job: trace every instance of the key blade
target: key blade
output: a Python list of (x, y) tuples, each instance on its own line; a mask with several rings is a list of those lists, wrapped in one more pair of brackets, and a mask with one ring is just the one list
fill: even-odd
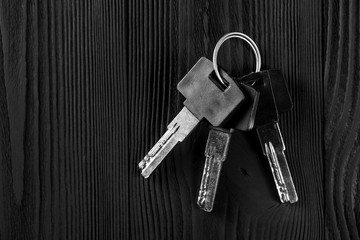
[(278, 192), (280, 199), (282, 203), (291, 202), (289, 203), (294, 203), (298, 201), (298, 197), (295, 188), (288, 166), (284, 152), (285, 151), (276, 151), (272, 143), (270, 142), (265, 144), (265, 148), (272, 172)]
[(232, 130), (229, 130), (217, 128), (214, 128), (210, 130), (206, 146), (205, 154), (206, 158), (201, 182), (199, 191), (197, 204), (203, 211), (211, 212), (213, 208), (216, 193), (220, 174), (222, 166), (222, 162), (225, 162), (228, 151)]
[(186, 137), (195, 127), (200, 121), (185, 107), (183, 108), (167, 127), (168, 130), (166, 132), (159, 140), (138, 165), (139, 168), (143, 177), (148, 178), (151, 174), (157, 167), (167, 155), (175, 146), (178, 142), (182, 142)]
[(283, 203), (287, 202), (294, 203), (298, 201), (298, 197), (296, 191), (291, 175), (288, 165), (286, 157), (284, 152), (286, 148), (277, 122), (274, 124), (268, 125), (262, 128), (257, 129), (258, 135), (260, 140), (264, 155), (267, 156), (271, 169), (276, 186), (281, 202)]

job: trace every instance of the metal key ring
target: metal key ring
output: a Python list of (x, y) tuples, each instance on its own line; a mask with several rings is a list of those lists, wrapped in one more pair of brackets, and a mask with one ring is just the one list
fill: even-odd
[(255, 55), (256, 61), (256, 68), (255, 72), (259, 72), (261, 67), (261, 58), (259, 50), (257, 46), (253, 40), (248, 36), (242, 33), (238, 32), (232, 32), (223, 36), (217, 43), (214, 49), (213, 56), (213, 67), (216, 75), (221, 83), (226, 87), (227, 87), (227, 83), (226, 82), (221, 76), (219, 72), (217, 62), (217, 58), (218, 52), (222, 44), (227, 40), (231, 38), (238, 38), (243, 40), (248, 43), (251, 47)]

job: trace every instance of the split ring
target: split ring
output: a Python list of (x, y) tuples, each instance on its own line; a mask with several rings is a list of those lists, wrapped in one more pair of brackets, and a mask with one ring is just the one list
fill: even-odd
[(259, 50), (257, 46), (253, 40), (248, 36), (242, 33), (238, 32), (232, 32), (223, 36), (217, 43), (214, 49), (213, 56), (213, 67), (216, 75), (220, 82), (226, 87), (227, 87), (227, 83), (221, 76), (219, 72), (217, 62), (217, 58), (218, 52), (222, 44), (227, 40), (231, 38), (238, 38), (243, 40), (250, 45), (255, 55), (256, 63), (256, 68), (255, 72), (259, 72), (261, 67), (261, 58)]

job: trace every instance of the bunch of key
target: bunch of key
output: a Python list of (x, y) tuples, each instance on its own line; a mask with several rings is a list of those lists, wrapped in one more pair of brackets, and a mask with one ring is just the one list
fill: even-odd
[[(229, 33), (220, 39), (215, 48), (212, 62), (208, 59), (202, 57), (185, 76), (179, 83), (177, 87), (180, 93), (185, 97), (184, 106), (180, 112), (168, 126), (166, 132), (138, 165), (142, 175), (147, 179), (151, 174), (178, 142), (182, 142), (201, 121), (208, 121), (211, 125), (205, 149), (205, 162), (197, 203), (201, 209), (208, 212), (212, 211), (223, 162), (225, 161), (228, 153), (231, 136), (234, 131), (246, 131), (256, 129), (263, 154), (267, 157), (281, 203), (294, 203), (298, 201), (297, 195), (284, 152), (285, 146), (278, 123), (279, 119), (279, 114), (291, 110), (293, 105), (282, 74), (279, 70), (266, 70), (260, 71), (261, 60), (258, 48), (249, 36), (241, 33)], [(224, 41), (233, 37), (240, 38), (248, 42), (256, 54), (257, 66), (256, 71), (235, 81), (223, 70), (218, 68), (216, 61), (218, 49)]]

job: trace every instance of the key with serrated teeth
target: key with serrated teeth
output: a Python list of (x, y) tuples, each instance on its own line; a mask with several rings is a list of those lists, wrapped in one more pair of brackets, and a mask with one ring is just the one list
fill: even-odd
[(202, 179), (200, 186), (197, 203), (199, 207), (205, 211), (210, 212), (212, 211), (213, 207), (218, 184), (221, 170), (222, 164), (226, 159), (230, 141), (233, 130), (231, 129), (229, 130), (221, 128), (212, 128), (209, 132), (209, 134), (206, 146), (205, 155), (206, 156)]
[(254, 125), (256, 129), (263, 153), (268, 159), (280, 200), (283, 203), (289, 202), (294, 203), (298, 201), (298, 197), (288, 165), (286, 157), (284, 152), (286, 148), (283, 139), (278, 123), (279, 118), (278, 114), (292, 109), (292, 101), (284, 80), (282, 73), (278, 70), (267, 70), (251, 74), (243, 78), (242, 81), (246, 82), (256, 89), (260, 94)]
[(228, 83), (228, 87), (223, 87), (217, 83), (216, 78), (212, 77), (213, 73), (213, 65), (211, 61), (203, 57), (193, 67), (179, 83), (177, 87), (179, 91), (186, 99), (184, 102), (184, 107), (169, 125), (166, 132), (138, 165), (142, 175), (147, 179), (150, 175), (168, 154), (175, 146), (178, 142), (182, 142), (198, 124), (202, 119), (206, 119), (212, 126), (219, 126), (225, 122), (230, 116), (242, 103), (244, 99), (244, 95), (240, 89), (230, 77), (222, 70), (222, 75)]
[[(212, 211), (214, 205), (216, 193), (221, 171), (222, 163), (226, 160), (232, 133), (233, 133), (234, 129), (228, 129), (216, 127), (210, 127), (211, 129), (209, 132), (205, 152), (205, 161), (202, 178), (201, 180), (197, 203), (200, 208), (205, 211), (210, 212)], [(226, 124), (228, 126), (232, 126), (237, 129), (245, 131), (253, 128), (259, 95), (257, 91), (250, 86), (240, 83), (239, 86), (245, 96), (244, 103), (239, 107)]]

